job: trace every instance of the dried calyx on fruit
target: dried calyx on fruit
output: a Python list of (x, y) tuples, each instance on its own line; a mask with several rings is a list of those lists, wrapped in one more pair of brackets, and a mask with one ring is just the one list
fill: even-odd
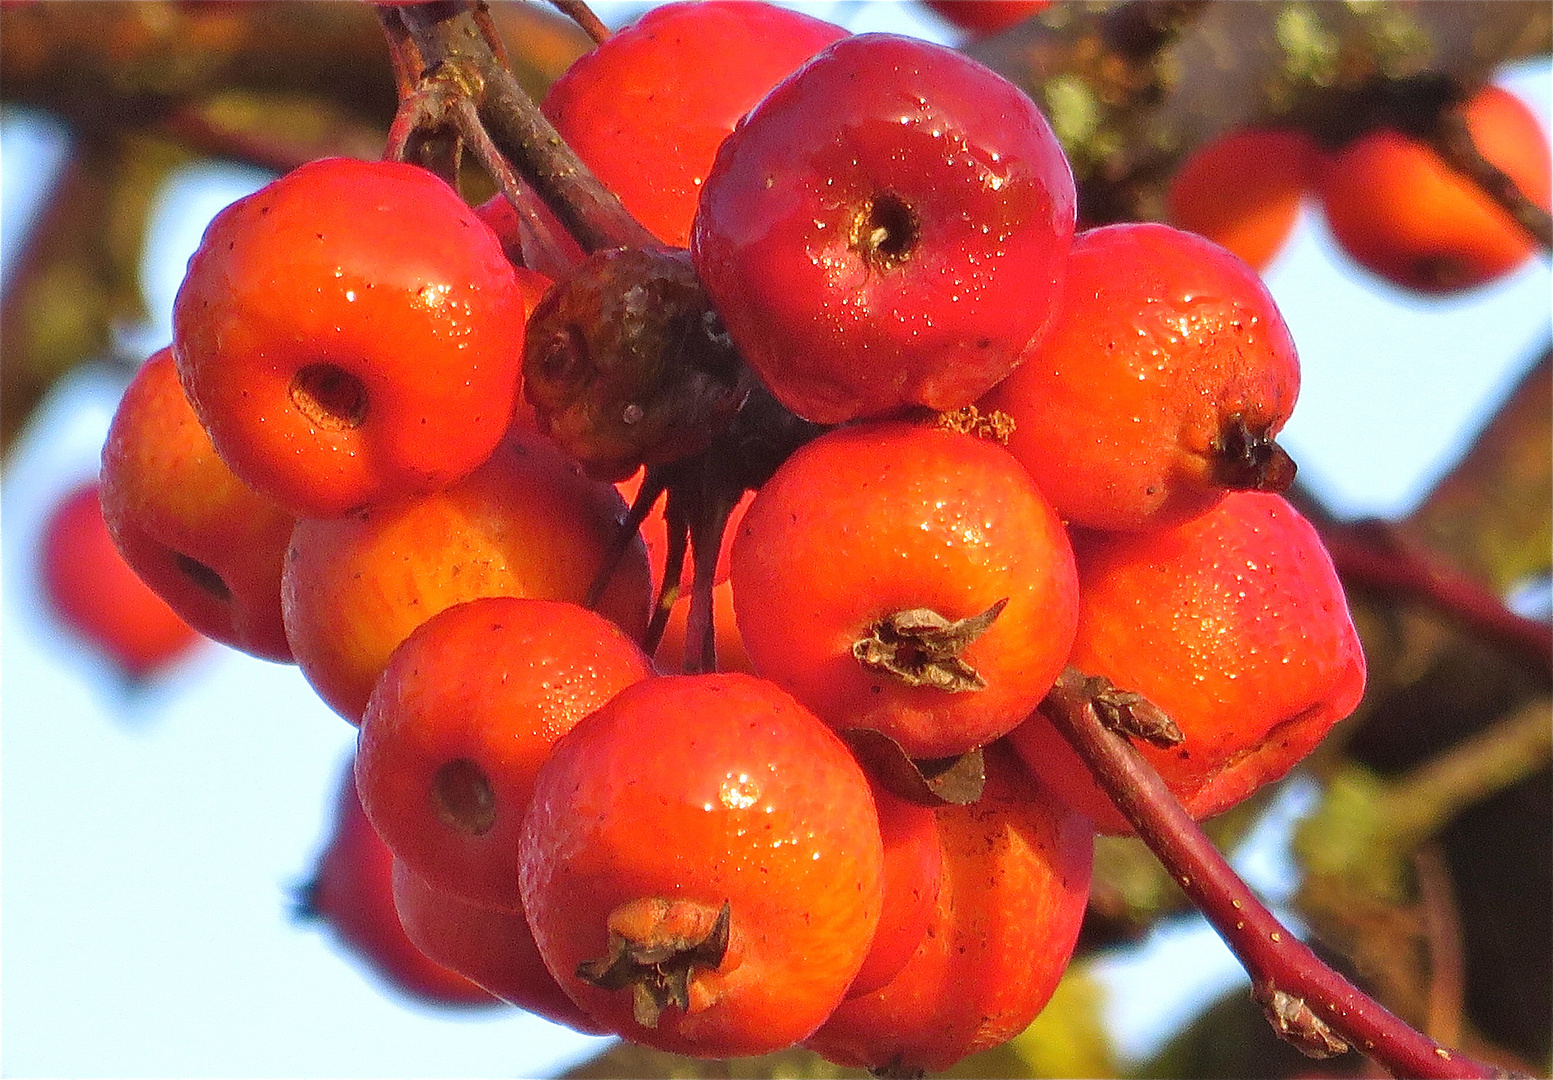
[(686, 251), (678, 249), (615, 248), (594, 253), (551, 288), (530, 319), (524, 358), (524, 388), (542, 430), (596, 477), (622, 480), (642, 465), (666, 464), (702, 451), (730, 423), (748, 395), (751, 378), (698, 279)]

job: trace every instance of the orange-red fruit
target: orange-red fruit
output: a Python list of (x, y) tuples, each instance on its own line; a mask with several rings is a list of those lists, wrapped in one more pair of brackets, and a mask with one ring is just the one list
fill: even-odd
[[(1062, 524), (1025, 469), (1003, 447), (985, 439), (924, 424), (894, 421), (837, 428), (797, 450), (759, 491), (738, 529), (730, 576), (739, 631), (756, 670), (784, 687), (833, 727), (878, 729), (919, 759), (951, 756), (991, 741), (1020, 722), (1048, 691), (1066, 661), (1077, 613), (1077, 585), (1068, 538)], [(958, 653), (986, 685), (963, 692), (929, 684), (916, 685), (862, 662), (855, 651), (892, 615), (927, 608), (951, 623), (980, 615), (1007, 600), (989, 627)]]
[(74, 490), (51, 512), (40, 537), (42, 586), (55, 613), (71, 630), (102, 653), (132, 679), (147, 678), (177, 661), (199, 643), (201, 637), (127, 563), (116, 547), (103, 518), (98, 485), (95, 480)]
[(1069, 162), (1045, 117), (1022, 89), (962, 53), (915, 38), (873, 32), (838, 40), (771, 90), (722, 144), (702, 191), (690, 243), (695, 267), (733, 341), (772, 395), (798, 416), (824, 425), (891, 416), (916, 406), (950, 411), (966, 406), (1010, 372), (1033, 342), (1046, 333), (1057, 310), (1074, 225), (1075, 193)]
[(523, 913), (486, 908), (438, 889), (395, 858), (392, 868), (393, 903), (408, 939), (429, 958), (464, 977), (501, 1000), (555, 1022), (589, 1034), (606, 1034), (567, 997), (544, 966)]
[(223, 210), (208, 227), (174, 303), (174, 348), (181, 379), (218, 452), (245, 482), (301, 517), (332, 517), (366, 504), (446, 487), (471, 471), (492, 453), (512, 417), (520, 376), (526, 303), (497, 237), (445, 182), (423, 169), (401, 163), (327, 159), (309, 163)]
[(982, 399), (982, 411), (1003, 411), (1016, 423), (1008, 445), (1065, 520), (1077, 525), (1107, 530), (1155, 529), (1208, 511), (1231, 487), (1281, 490), (1293, 479), (1293, 464), (1272, 440), (1294, 407), (1300, 383), (1295, 345), (1273, 299), (1255, 272), (1232, 253), (1193, 233), (1154, 223), (1126, 223), (1083, 232), (1074, 243), (1063, 306), (1052, 331), (1011, 376)]
[(926, 5), (956, 27), (976, 36), (996, 34), (1015, 26), (1049, 6), (1051, 0), (925, 0)]
[[(1424, 142), (1394, 130), (1379, 128), (1330, 155), (1320, 173), (1318, 191), (1335, 241), (1359, 264), (1396, 285), (1426, 294), (1450, 293), (1488, 283), (1515, 270), (1538, 249), (1534, 238), (1471, 180), (1454, 171)], [(1512, 93), (1490, 84), (1462, 106), (1462, 117), (1477, 149), (1490, 162), (1507, 174), (1529, 200), (1547, 211), (1550, 204), (1550, 155), (1548, 138), (1532, 111)]]
[(448, 607), (422, 624), (394, 650), (369, 702), (361, 725), (356, 762), (358, 788), (367, 814), (396, 855), (434, 887), (487, 907), (518, 911), (517, 836), (531, 798), (534, 777), (555, 739), (628, 685), (653, 673), (650, 659), (614, 623), (574, 603), (490, 596)]
[(674, 3), (656, 7), (576, 61), (548, 90), (542, 111), (584, 161), (648, 230), (671, 246), (687, 247), (701, 186), (723, 141), (743, 116), (777, 83), (830, 43), (846, 35), (845, 29), (786, 8), (750, 0), (711, 0), (701, 3)]
[[(420, 623), (453, 604), (486, 596), (521, 596), (583, 603), (606, 558), (625, 509), (612, 485), (587, 479), (541, 435), (514, 433), (485, 465), (450, 489), (409, 501), (370, 507), (343, 518), (299, 521), (294, 532), (283, 579), (283, 604), (288, 638), (304, 675), (327, 703), (347, 719), (357, 723), (392, 652)], [(645, 552), (639, 544), (630, 547), (596, 609), (637, 637), (645, 630), (651, 599)]]
[(806, 1044), (826, 1058), (849, 1067), (890, 1070), (891, 1076), (942, 1071), (969, 1054), (1001, 1044), (1024, 1029), (1046, 1004), (1066, 968), (1080, 928), (1090, 886), (1093, 835), (1088, 823), (1035, 786), (1011, 757), (995, 749), (987, 755), (987, 785), (981, 800), (967, 806), (946, 806), (936, 812), (944, 859), (941, 884), (932, 919), (916, 952), (892, 982), (873, 993), (846, 1000)]
[(881, 918), (865, 961), (847, 992), (849, 998), (871, 993), (893, 980), (917, 950), (934, 916), (944, 864), (936, 818), (933, 808), (904, 799), (876, 782), (870, 782), (879, 819), (884, 858), (884, 892)]
[[(1194, 818), (1217, 814), (1287, 772), (1360, 702), (1365, 680), (1365, 660), (1332, 562), (1313, 526), (1277, 495), (1236, 492), (1209, 513), (1181, 526), (1148, 534), (1093, 537), (1077, 545), (1082, 605), (1071, 663), (1084, 673), (1105, 676), (1121, 689), (1141, 693), (1175, 719), (1186, 738), (1167, 750), (1135, 742)], [(1012, 733), (1013, 744), (1034, 773), (1105, 832), (1125, 833), (1131, 830), (1057, 731), (1038, 713)]]
[(366, 818), (357, 796), (353, 769), (346, 767), (338, 792), (332, 834), (299, 898), (300, 915), (324, 921), (342, 946), (388, 986), (422, 1003), (450, 1006), (495, 1006), (501, 1002), (466, 977), (427, 957), (408, 937), (396, 911), (393, 884), (393, 856)]
[[(787, 1047), (813, 1032), (841, 1000), (864, 960), (880, 917), (884, 854), (868, 779), (836, 735), (776, 685), (743, 674), (656, 677), (633, 684), (558, 740), (551, 757), (541, 768), (520, 848), (522, 899), (546, 966), (589, 1015), (635, 1042), (705, 1058), (755, 1055)], [(652, 1027), (637, 1020), (630, 986), (610, 990), (579, 977), (579, 965), (611, 955), (611, 944), (678, 947), (706, 938), (724, 904), (729, 911), (727, 948), (690, 966), (685, 1005), (667, 1004)]]
[(103, 452), (100, 493), (104, 518), (125, 561), (191, 625), (215, 640), (264, 659), (287, 662), (292, 659), (281, 615), (280, 584), (284, 556), (295, 518), (243, 484), (216, 453), (182, 391), (170, 349), (163, 349), (148, 359), (124, 393), (111, 425)]
[(1198, 149), (1179, 168), (1166, 191), (1169, 220), (1176, 226), (1200, 234), (1229, 250), (1259, 271), (1264, 270), (1284, 246), (1296, 223), (1305, 193), (1313, 186), (1320, 152), (1312, 139), (1301, 130), (1281, 128), (1244, 128), (1227, 133)]

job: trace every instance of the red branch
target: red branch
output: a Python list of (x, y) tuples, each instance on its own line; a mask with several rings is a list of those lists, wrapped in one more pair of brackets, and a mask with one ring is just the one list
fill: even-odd
[(1420, 603), (1461, 624), (1473, 634), (1506, 647), (1544, 673), (1553, 674), (1553, 625), (1513, 613), (1498, 595), (1474, 579), (1446, 565), (1409, 542), (1383, 521), (1323, 527), (1321, 535), (1338, 571), (1346, 585)]
[(1503, 1077), (1510, 1074), (1444, 1047), (1415, 1030), (1325, 964), (1272, 915), (1205, 836), (1150, 765), (1120, 736), (1103, 726), (1089, 696), (1087, 677), (1071, 668), (1065, 671), (1041, 709), (1079, 754), (1140, 836), (1251, 974), (1255, 997), (1266, 1005), (1276, 1028), (1304, 1051), (1318, 1057), (1340, 1050), (1329, 1034), (1334, 1033), (1399, 1076), (1447, 1078)]

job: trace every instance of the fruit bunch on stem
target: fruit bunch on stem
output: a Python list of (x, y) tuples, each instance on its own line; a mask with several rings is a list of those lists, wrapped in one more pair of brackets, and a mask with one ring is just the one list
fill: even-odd
[[(858, 35), (761, 4), (668, 5), (600, 43), (539, 106), (518, 87), (480, 4), (380, 5), (401, 96), (385, 162), (310, 162), (215, 219), (177, 296), (170, 362), (201, 431), (286, 543), (265, 545), (273, 590), (162, 541), (242, 603), (265, 589), (279, 597), (286, 649), (235, 624), (234, 645), (299, 664), (322, 698), (360, 729), (354, 786), (394, 861), (391, 890), (412, 939), (491, 994), (566, 1022), (697, 1057), (744, 1056), (802, 1043), (836, 1061), (899, 1076), (944, 1068), (1025, 1028), (1066, 968), (1087, 899), (1095, 832), (1138, 833), (1243, 959), (1277, 1031), (1315, 1057), (1355, 1047), (1410, 1075), (1492, 1075), (1487, 1067), (1428, 1041), (1335, 975), (1281, 928), (1210, 848), (1196, 824), (1282, 776), (1360, 701), (1366, 666), (1330, 557), (1314, 528), (1283, 498), (1295, 466), (1275, 440), (1299, 392), (1293, 341), (1254, 269), (1214, 243), (1167, 226), (1132, 223), (1077, 232), (1072, 172), (1044, 116), (1016, 87), (956, 52), (894, 35)], [(471, 210), (455, 186), (466, 148), (499, 186), (501, 203)], [(620, 90), (660, 69), (694, 74), (649, 111)], [(654, 657), (684, 591), (689, 592), (680, 675)], [(718, 589), (726, 583), (731, 609), (742, 672), (719, 663)], [(128, 537), (153, 500), (124, 500), (111, 527)], [(650, 553), (638, 531), (662, 501), (662, 549)]]

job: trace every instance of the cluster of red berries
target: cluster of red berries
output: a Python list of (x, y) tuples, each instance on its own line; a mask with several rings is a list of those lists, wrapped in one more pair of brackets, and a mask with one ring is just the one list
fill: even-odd
[[(1383, 124), (1329, 149), (1296, 128), (1248, 128), (1231, 132), (1200, 149), (1175, 174), (1167, 197), (1172, 222), (1216, 240), (1260, 270), (1270, 263), (1292, 232), (1303, 198), (1313, 194), (1336, 243), (1359, 267), (1399, 287), (1422, 294), (1449, 294), (1484, 285), (1509, 274), (1529, 260), (1536, 251), (1535, 238), (1473, 180), (1457, 171), (1424, 136)], [(1547, 211), (1553, 186), (1548, 138), (1534, 114), (1517, 96), (1490, 84), (1459, 106), (1460, 121), (1478, 154), (1512, 181), (1528, 201)]]
[[(660, 7), (580, 60), (544, 105), (563, 136), (670, 248), (593, 253), (553, 285), (510, 261), (504, 239), (437, 177), (411, 165), (327, 159), (302, 167), (220, 213), (208, 229), (175, 302), (173, 345), (149, 361), (124, 399), (104, 453), (103, 506), (125, 556), (198, 628), (254, 655), (296, 662), (324, 700), (360, 728), (354, 786), (393, 861), (392, 890), (403, 929), (425, 953), (499, 997), (574, 1026), (697, 1056), (754, 1055), (801, 1042), (849, 1066), (936, 1070), (1022, 1031), (1052, 993), (1075, 943), (1088, 892), (1093, 832), (1128, 827), (1038, 710), (1066, 665), (1090, 675), (1111, 703), (1141, 695), (1175, 720), (1144, 749), (1194, 815), (1214, 814), (1291, 768), (1359, 700), (1365, 665), (1332, 564), (1312, 527), (1280, 496), (1294, 469), (1274, 439), (1296, 401), (1299, 369), (1286, 327), (1253, 269), (1211, 242), (1167, 226), (1131, 223), (1075, 234), (1073, 178), (1045, 119), (1016, 87), (952, 50), (897, 36), (861, 35), (760, 3)], [(664, 675), (641, 642), (676, 604), (680, 523), (648, 552), (619, 489), (638, 467), (713, 466), (755, 410), (804, 435), (737, 507), (727, 550), (698, 559), (690, 591), (728, 590), (723, 670)], [(971, 794), (948, 795), (935, 779), (976, 762)]]

